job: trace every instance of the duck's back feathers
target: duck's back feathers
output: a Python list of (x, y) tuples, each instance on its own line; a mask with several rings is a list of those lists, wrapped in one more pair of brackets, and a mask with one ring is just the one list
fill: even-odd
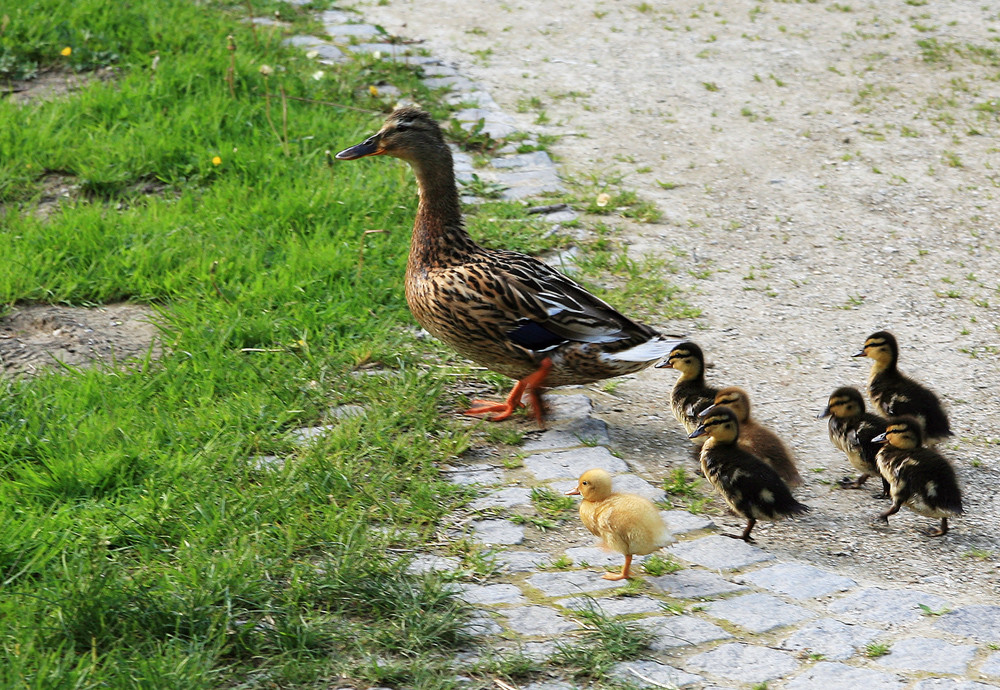
[(580, 513), (581, 520), (591, 533), (600, 538), (609, 549), (623, 554), (646, 555), (675, 541), (669, 529), (662, 519), (658, 508), (649, 500), (634, 494), (614, 493), (605, 500), (595, 503), (586, 501), (581, 502)]
[(924, 425), (927, 437), (931, 439), (952, 436), (950, 423), (937, 395), (932, 391), (893, 368), (874, 374), (869, 385), (869, 393), (874, 403), (887, 417), (912, 416), (921, 420)]
[(955, 472), (948, 460), (934, 450), (926, 447), (903, 449), (886, 446), (878, 454), (878, 465), (889, 483), (893, 501), (904, 505), (920, 515), (939, 518), (959, 515), (963, 513), (962, 497)]
[(788, 486), (793, 487), (801, 486), (803, 482), (802, 478), (797, 469), (794, 458), (788, 448), (777, 434), (751, 419), (742, 425), (739, 440), (741, 446), (762, 460), (772, 468)]

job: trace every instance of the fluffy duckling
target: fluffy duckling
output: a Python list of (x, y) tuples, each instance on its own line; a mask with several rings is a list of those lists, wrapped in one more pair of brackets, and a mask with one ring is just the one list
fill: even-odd
[(591, 469), (582, 474), (575, 489), (568, 491), (566, 495), (582, 495), (579, 513), (582, 522), (589, 531), (602, 540), (602, 545), (625, 556), (624, 565), (620, 573), (607, 573), (602, 578), (615, 581), (629, 578), (632, 555), (646, 555), (676, 541), (661, 516), (659, 508), (649, 500), (639, 495), (612, 492), (612, 476), (603, 469)]
[[(704, 356), (700, 347), (693, 342), (685, 341), (674, 347), (669, 354), (666, 360), (656, 364), (656, 368), (671, 368), (677, 370), (680, 375), (673, 387), (671, 394), (671, 410), (675, 418), (684, 428), (689, 435), (699, 426), (698, 413), (712, 405), (718, 390), (706, 384), (704, 372), (705, 368)], [(704, 439), (693, 441), (699, 446), (704, 443)]]
[(789, 487), (797, 487), (802, 485), (802, 479), (797, 469), (793, 455), (777, 434), (768, 428), (758, 423), (750, 416), (751, 406), (748, 392), (738, 387), (728, 387), (719, 390), (714, 399), (714, 404), (699, 414), (699, 418), (704, 418), (712, 413), (718, 405), (723, 405), (731, 409), (736, 415), (739, 426), (738, 443), (740, 447), (756, 456), (773, 468)]
[(789, 489), (777, 472), (761, 460), (738, 445), (739, 425), (736, 413), (724, 406), (718, 406), (711, 414), (707, 415), (697, 429), (691, 433), (691, 437), (710, 436), (701, 448), (701, 462), (703, 472), (731, 509), (737, 514), (747, 519), (746, 527), (741, 535), (725, 535), (752, 543), (751, 532), (758, 519), (775, 520), (783, 517), (807, 512), (810, 508), (794, 499)]
[(868, 386), (869, 395), (875, 407), (887, 417), (900, 416), (912, 416), (918, 418), (924, 426), (926, 439), (931, 443), (952, 435), (948, 418), (936, 394), (924, 386), (901, 373), (897, 368), (899, 349), (895, 337), (887, 331), (878, 331), (867, 338), (862, 349), (852, 356), (857, 357), (865, 356), (873, 359)]
[(874, 442), (874, 438), (883, 433), (886, 427), (886, 420), (880, 416), (866, 411), (863, 397), (860, 391), (853, 387), (842, 387), (837, 389), (830, 395), (826, 408), (819, 414), (818, 418), (829, 417), (828, 427), (830, 440), (835, 446), (846, 454), (851, 465), (861, 473), (856, 479), (843, 478), (839, 483), (843, 488), (859, 489), (871, 475), (881, 477), (883, 487), (883, 497), (889, 497), (889, 484), (879, 471), (876, 461), (876, 457), (881, 445)]
[(451, 153), (437, 122), (427, 113), (409, 106), (396, 109), (374, 136), (335, 155), (340, 161), (385, 155), (408, 161), (417, 177), (419, 200), (412, 233), (405, 279), (405, 295), (413, 316), (426, 330), (469, 359), (517, 381), (505, 402), (475, 401), (466, 414), (489, 415), (492, 422), (508, 418), (529, 397), (539, 426), (543, 426), (544, 412), (540, 392), (547, 387), (586, 383), (636, 372), (663, 358), (680, 340), (663, 336), (652, 327), (633, 321), (567, 277), (536, 258), (511, 251), (487, 249), (474, 242), (464, 226)]
[(923, 447), (923, 429), (919, 421), (912, 417), (899, 417), (888, 420), (886, 431), (872, 440), (884, 444), (877, 454), (877, 466), (882, 474), (888, 481), (893, 502), (890, 508), (878, 516), (881, 521), (888, 523), (888, 517), (898, 512), (903, 505), (920, 515), (941, 519), (939, 529), (926, 531), (927, 536), (942, 536), (948, 532), (948, 517), (961, 515), (963, 511), (961, 493), (954, 469), (946, 458), (931, 448)]

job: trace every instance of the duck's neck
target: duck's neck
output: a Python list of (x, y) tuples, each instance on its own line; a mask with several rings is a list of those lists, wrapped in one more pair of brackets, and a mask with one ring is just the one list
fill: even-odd
[(463, 225), (458, 193), (455, 182), (451, 152), (445, 145), (431, 155), (424, 155), (419, 159), (410, 161), (418, 182), (419, 192), (419, 203), (412, 233), (409, 260), (409, 271), (450, 264), (460, 260), (479, 247), (470, 238)]
[(680, 370), (680, 376), (677, 382), (694, 383), (704, 386), (705, 379), (704, 374), (704, 366), (695, 368), (683, 369)]
[(879, 375), (888, 372), (894, 372), (897, 368), (895, 358), (886, 357), (888, 358), (873, 359), (869, 379), (870, 381)]

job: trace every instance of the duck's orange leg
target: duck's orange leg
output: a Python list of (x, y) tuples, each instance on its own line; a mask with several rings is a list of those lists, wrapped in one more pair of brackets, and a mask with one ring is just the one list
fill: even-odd
[(521, 399), (526, 391), (532, 403), (535, 418), (539, 425), (544, 427), (544, 416), (541, 398), (538, 391), (543, 385), (546, 377), (553, 366), (552, 360), (547, 357), (540, 364), (539, 369), (528, 376), (518, 381), (503, 403), (481, 400), (474, 400), (470, 409), (463, 414), (474, 415), (497, 413), (488, 419), (495, 422), (505, 420), (515, 411), (523, 406)]
[(629, 578), (630, 572), (630, 567), (632, 559), (632, 554), (625, 554), (625, 562), (623, 567), (621, 573), (607, 573), (601, 577), (604, 579), (615, 581)]

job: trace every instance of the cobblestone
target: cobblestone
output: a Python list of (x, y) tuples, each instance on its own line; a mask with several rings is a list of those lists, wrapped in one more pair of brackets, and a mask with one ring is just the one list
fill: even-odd
[(784, 641), (783, 647), (792, 650), (801, 650), (807, 653), (822, 655), (824, 659), (832, 661), (842, 661), (854, 656), (859, 650), (877, 637), (880, 631), (859, 624), (849, 625), (834, 619), (823, 618), (802, 627)]
[(795, 563), (780, 563), (775, 565), (743, 576), (741, 580), (796, 599), (807, 600), (825, 596), (836, 592), (848, 590), (856, 585), (854, 580), (827, 572), (812, 566)]
[(802, 621), (815, 616), (812, 612), (799, 606), (786, 603), (768, 594), (760, 593), (753, 593), (712, 603), (706, 606), (707, 612), (712, 616), (732, 623), (754, 633), (761, 633)]
[(876, 664), (895, 670), (923, 671), (952, 674), (963, 674), (977, 651), (974, 645), (954, 645), (939, 639), (923, 638), (908, 638), (900, 640), (893, 645), (888, 655), (876, 659)]
[(799, 663), (791, 654), (765, 647), (739, 643), (726, 643), (708, 652), (695, 655), (688, 659), (687, 667), (729, 680), (744, 682), (758, 683), (789, 675), (799, 667)]
[(670, 553), (692, 563), (711, 569), (726, 570), (733, 570), (757, 563), (774, 559), (774, 557), (761, 549), (737, 540), (717, 535), (712, 535), (695, 540), (681, 543), (669, 548)]
[(650, 578), (650, 582), (655, 586), (671, 596), (684, 599), (704, 598), (746, 590), (745, 586), (728, 581), (716, 573), (702, 570), (682, 570), (677, 572), (662, 576)]
[(933, 610), (939, 610), (946, 607), (947, 602), (938, 596), (915, 590), (903, 589), (885, 589), (872, 586), (830, 603), (829, 610), (833, 613), (847, 613), (857, 617), (859, 621), (895, 623), (917, 620), (922, 616), (921, 604), (929, 607)]
[(831, 662), (819, 662), (804, 673), (795, 678), (785, 686), (787, 690), (899, 690), (904, 684), (897, 676), (871, 669), (859, 668)]

